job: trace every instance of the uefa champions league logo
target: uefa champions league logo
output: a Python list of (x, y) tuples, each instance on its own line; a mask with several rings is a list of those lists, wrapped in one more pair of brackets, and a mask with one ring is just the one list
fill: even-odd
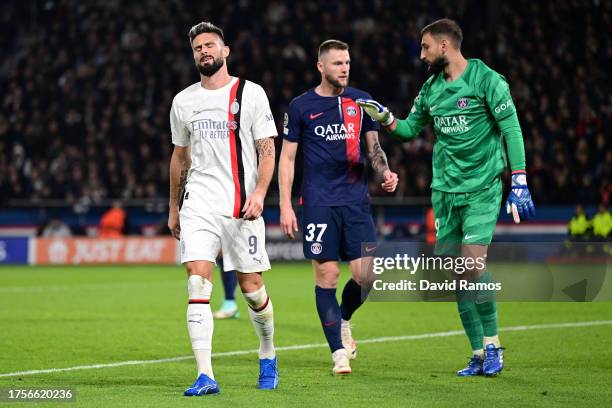
[(469, 105), (469, 99), (465, 97), (464, 97), (457, 99), (457, 107), (461, 109), (464, 109), (468, 107)]

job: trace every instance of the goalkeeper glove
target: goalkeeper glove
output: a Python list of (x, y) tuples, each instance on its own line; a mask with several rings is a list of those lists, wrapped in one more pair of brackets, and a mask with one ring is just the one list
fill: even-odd
[(526, 178), (526, 172), (522, 170), (520, 171), (516, 171), (512, 173), (512, 186), (506, 202), (506, 209), (508, 214), (512, 214), (515, 223), (520, 223), (520, 221), (535, 217), (535, 207), (528, 189)]
[(393, 114), (385, 107), (376, 101), (369, 99), (357, 99), (356, 102), (359, 106), (363, 108), (368, 115), (374, 120), (378, 121), (384, 126), (390, 126), (395, 119)]

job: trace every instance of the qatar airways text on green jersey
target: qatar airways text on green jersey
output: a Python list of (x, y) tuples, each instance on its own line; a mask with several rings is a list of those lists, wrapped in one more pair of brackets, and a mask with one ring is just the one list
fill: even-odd
[(501, 132), (497, 123), (511, 115), (517, 115), (506, 79), (478, 59), (469, 59), (466, 69), (459, 78), (451, 82), (446, 82), (443, 72), (432, 76), (423, 85), (405, 122), (410, 129), (409, 133), (415, 136), (429, 123), (433, 123), (436, 138), (433, 151), (433, 168), (432, 189), (447, 192), (471, 192), (487, 188), (500, 174), (506, 165), (506, 157)]

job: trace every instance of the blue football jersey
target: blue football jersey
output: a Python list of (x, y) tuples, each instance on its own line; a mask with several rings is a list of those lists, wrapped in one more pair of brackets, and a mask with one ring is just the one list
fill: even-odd
[(369, 201), (367, 183), (365, 140), (365, 132), (379, 130), (379, 124), (371, 119), (354, 101), (359, 98), (372, 99), (368, 93), (351, 87), (346, 87), (341, 95), (332, 97), (320, 96), (312, 89), (293, 99), (289, 105), (284, 121), (283, 137), (289, 141), (302, 144), (304, 168), (301, 193), (304, 206), (336, 206), (358, 204)]

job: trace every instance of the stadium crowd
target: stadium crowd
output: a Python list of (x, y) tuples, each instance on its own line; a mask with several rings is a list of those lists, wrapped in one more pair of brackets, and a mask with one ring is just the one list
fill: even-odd
[[(318, 43), (331, 37), (346, 41), (351, 45), (351, 85), (363, 88), (403, 118), (407, 113), (428, 72), (419, 60), (421, 27), (444, 15), (456, 19), (464, 29), (464, 55), (481, 59), (508, 78), (523, 129), (531, 190), (536, 204), (608, 204), (612, 185), (612, 153), (609, 129), (612, 115), (612, 93), (607, 67), (612, 66), (612, 3), (598, 0), (489, 2), (483, 7), (479, 1), (414, 1), (408, 6), (402, 2), (357, 0), (349, 3), (320, 0), (304, 2), (242, 0), (234, 2), (198, 2), (149, 0), (142, 2), (56, 0), (43, 1), (10, 1), (1, 3), (0, 86), (0, 206), (14, 199), (56, 199), (94, 204), (105, 198), (167, 198), (168, 166), (172, 148), (169, 132), (168, 114), (173, 95), (198, 79), (186, 35), (191, 25), (207, 19), (224, 28), (232, 52), (229, 59), (231, 73), (264, 85), (279, 129), (289, 100), (319, 83), (315, 65)], [(429, 195), (433, 133), (430, 128), (418, 140), (401, 146), (389, 137), (380, 137), (393, 169), (401, 175), (396, 197)], [(371, 182), (372, 195), (382, 194), (376, 182)], [(270, 195), (278, 194), (273, 184)]]

